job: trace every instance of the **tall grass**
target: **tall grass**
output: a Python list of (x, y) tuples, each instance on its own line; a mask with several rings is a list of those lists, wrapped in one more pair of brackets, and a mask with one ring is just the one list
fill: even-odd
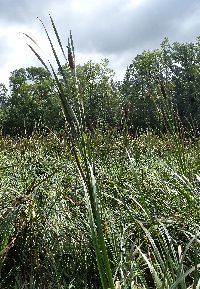
[[(102, 285), (104, 289), (109, 288), (114, 289), (114, 285), (112, 273), (110, 267), (110, 263), (104, 238), (101, 221), (101, 203), (94, 174), (94, 164), (92, 158), (92, 154), (89, 142), (89, 138), (85, 129), (83, 108), (81, 102), (82, 95), (76, 75), (75, 60), (75, 55), (72, 35), (71, 31), (68, 40), (68, 58), (66, 55), (57, 30), (53, 20), (50, 15), (51, 23), (58, 43), (64, 58), (68, 62), (74, 81), (74, 87), (70, 88), (57, 53), (47, 30), (42, 21), (41, 21), (50, 45), (63, 81), (64, 90), (55, 70), (50, 62), (51, 71), (55, 79), (57, 89), (66, 123), (68, 125), (68, 129), (73, 156), (75, 157), (77, 168), (83, 183), (85, 194), (85, 199), (88, 212), (89, 222), (94, 247)], [(75, 113), (70, 102), (72, 90), (75, 90), (78, 103), (78, 112)], [(48, 67), (39, 55), (30, 44), (29, 46), (31, 49), (44, 66), (46, 68)], [(29, 36), (25, 35), (30, 39), (33, 40)]]
[[(124, 155), (122, 135), (114, 134), (104, 134), (97, 132), (92, 136), (91, 145), (96, 165), (96, 177), (101, 190), (101, 222), (114, 280), (119, 278), (122, 288), (130, 288), (131, 283), (133, 288), (151, 288), (158, 285), (162, 288), (170, 288), (178, 279), (187, 287), (194, 282), (195, 274), (194, 267), (198, 267), (199, 253), (199, 206), (198, 181), (195, 176), (199, 171), (199, 161), (196, 159), (199, 147), (197, 142), (190, 145), (190, 150), (185, 151), (185, 159), (191, 161), (193, 180), (189, 180), (183, 177), (176, 161), (176, 150), (170, 136), (161, 139), (152, 134), (142, 135), (136, 139), (129, 139), (129, 155)], [(1, 173), (1, 216), (4, 212), (1, 222), (1, 244), (8, 250), (3, 256), (1, 272), (2, 276), (1, 283), (2, 288), (19, 288), (35, 286), (37, 288), (68, 288), (68, 286), (96, 288), (100, 287), (90, 227), (88, 222), (89, 216), (79, 175), (76, 173), (77, 169), (75, 160), (71, 153), (71, 149), (55, 135), (43, 138), (36, 135), (29, 139), (13, 140), (1, 140), (1, 152), (0, 157), (3, 169)], [(196, 279), (198, 284), (199, 274), (198, 270)], [(2, 232), (7, 238), (2, 239)]]

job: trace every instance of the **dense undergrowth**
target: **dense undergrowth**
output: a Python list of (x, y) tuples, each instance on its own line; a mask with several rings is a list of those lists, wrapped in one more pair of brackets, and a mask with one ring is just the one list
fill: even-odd
[[(120, 279), (122, 288), (187, 288), (193, 283), (197, 284), (199, 277), (198, 265), (200, 258), (199, 235), (199, 218), (200, 141), (181, 138), (169, 135), (157, 136), (150, 132), (144, 133), (135, 138), (112, 131), (103, 132), (97, 131), (90, 137), (95, 167), (95, 175), (100, 194), (101, 206), (102, 226), (114, 280)], [(84, 191), (68, 141), (63, 137), (52, 134), (44, 137), (35, 135), (29, 138), (17, 139), (1, 138), (0, 143), (1, 176), (0, 181), (0, 258), (1, 288), (101, 288), (88, 219), (88, 211), (86, 206)]]

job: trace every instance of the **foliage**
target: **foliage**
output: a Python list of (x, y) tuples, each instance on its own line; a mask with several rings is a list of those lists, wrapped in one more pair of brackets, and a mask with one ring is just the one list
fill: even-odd
[(108, 66), (108, 60), (105, 60), (100, 63), (94, 63), (90, 61), (82, 66), (77, 66), (77, 77), (84, 95), (84, 108), (85, 112), (86, 124), (90, 129), (95, 128), (99, 125), (105, 127), (108, 125), (111, 127), (116, 127), (119, 122), (119, 110), (120, 98), (119, 91), (116, 85), (116, 83), (113, 79), (114, 73)]
[[(150, 271), (160, 280), (165, 283), (160, 288), (170, 288), (182, 274), (194, 266), (200, 257), (199, 238), (199, 196), (198, 192), (199, 182), (196, 176), (199, 172), (200, 156), (199, 141), (185, 143), (178, 152), (176, 141), (169, 135), (161, 138), (151, 133), (143, 134), (136, 139), (127, 138), (126, 154), (124, 150), (124, 137), (120, 134), (111, 131), (104, 134), (100, 131), (93, 134), (91, 141), (95, 162), (95, 173), (101, 192), (102, 214), (102, 224), (114, 279), (119, 279), (123, 288), (130, 288), (130, 284), (136, 288), (144, 287), (148, 288), (155, 287)], [(67, 148), (64, 139), (60, 139), (58, 135), (50, 135), (46, 137), (35, 135), (29, 138), (15, 140), (3, 138), (0, 143), (1, 147), (1, 192), (0, 196), (1, 208), (1, 288), (22, 288), (23, 283), (36, 288), (67, 288), (71, 286), (78, 287), (99, 288), (100, 284), (91, 235), (88, 225), (88, 212), (86, 208), (82, 184), (79, 176), (76, 171), (75, 161), (71, 154), (70, 147)], [(187, 287), (193, 283), (195, 275), (193, 271), (181, 281)], [(183, 173), (181, 158), (188, 164), (190, 169)], [(197, 270), (196, 281), (200, 277)]]
[(196, 44), (189, 43), (184, 44), (174, 43), (171, 46), (167, 38), (161, 43), (161, 48), (153, 51), (145, 51), (140, 55), (136, 56), (132, 63), (128, 68), (123, 83), (122, 88), (124, 103), (124, 117), (130, 129), (134, 131), (141, 128), (145, 129), (150, 128), (158, 132), (172, 131), (175, 126), (177, 130), (180, 122), (185, 129), (198, 129), (200, 121), (199, 116), (199, 63), (199, 38)]
[(1, 128), (2, 128), (4, 124), (4, 120), (6, 116), (6, 108), (8, 100), (8, 93), (7, 89), (4, 84), (1, 83), (0, 86), (0, 122)]
[[(198, 130), (200, 121), (199, 70), (199, 38), (195, 44), (191, 43), (180, 44), (176, 43), (170, 44), (166, 38), (160, 48), (152, 51), (145, 51), (134, 59), (127, 69), (123, 82), (119, 83), (114, 80), (114, 72), (108, 67), (108, 60), (103, 60), (99, 63), (89, 62), (76, 66), (76, 77), (78, 81), (79, 91), (82, 95), (82, 103), (84, 110), (86, 127), (91, 130), (99, 127), (121, 129), (126, 126), (129, 132), (135, 133), (139, 130), (151, 128), (158, 133), (178, 131), (181, 127), (187, 130)], [(58, 94), (51, 76), (49, 72), (43, 68), (30, 67), (26, 69), (19, 69), (12, 72), (10, 79), (10, 96), (3, 85), (1, 85), (1, 97), (5, 104), (1, 108), (1, 126), (5, 134), (18, 135), (26, 133), (31, 134), (35, 127), (47, 127), (51, 130), (57, 130), (62, 129), (64, 123), (59, 108)], [(77, 111), (76, 102), (77, 90), (74, 85), (73, 77), (67, 64), (63, 64), (55, 74), (62, 79), (61, 67), (65, 77), (65, 83), (60, 79), (64, 90), (69, 96), (72, 107)]]
[(3, 124), (3, 131), (5, 134), (16, 135), (22, 135), (27, 134), (29, 135), (33, 132), (34, 128), (46, 126), (50, 129), (55, 129), (62, 126), (64, 122), (60, 112), (59, 104), (54, 86), (54, 83), (50, 75), (44, 68), (31, 67), (26, 69), (19, 69), (12, 72), (10, 79), (10, 97), (5, 105), (6, 115)]

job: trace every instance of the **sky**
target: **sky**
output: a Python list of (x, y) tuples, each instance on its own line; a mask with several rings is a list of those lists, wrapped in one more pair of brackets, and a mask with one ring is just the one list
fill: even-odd
[(36, 0), (32, 1), (28, 0), (0, 0), (0, 83), (4, 83), (8, 86), (10, 72), (21, 67), (40, 66), (39, 62), (30, 50), (27, 45), (28, 40), (23, 33), (30, 35), (40, 46), (46, 58), (51, 59), (51, 52), (41, 23), (37, 17), (41, 18), (51, 35), (51, 27), (49, 17), (50, 13), (55, 22), (63, 43), (67, 45), (67, 37), (71, 28), (75, 44), (76, 64), (82, 64), (90, 60), (99, 62), (102, 59), (107, 58), (110, 62), (110, 67), (114, 69), (117, 79), (122, 79), (126, 69), (129, 66), (136, 55), (141, 53), (145, 50), (159, 48), (161, 43), (167, 36), (170, 42), (195, 42), (197, 37), (200, 36), (200, 0), (55, 0)]

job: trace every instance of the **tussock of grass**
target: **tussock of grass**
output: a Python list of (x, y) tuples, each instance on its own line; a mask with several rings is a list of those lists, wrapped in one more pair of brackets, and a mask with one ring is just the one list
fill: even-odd
[[(156, 281), (161, 288), (169, 288), (179, 280), (187, 286), (193, 282), (194, 272), (190, 273), (182, 279), (183, 274), (195, 266), (195, 260), (199, 260), (199, 197), (198, 190), (199, 184), (196, 176), (199, 172), (196, 158), (198, 151), (198, 143), (191, 143), (183, 153), (186, 160), (191, 159), (191, 179), (181, 174), (172, 140), (168, 135), (168, 143), (172, 144), (165, 149), (166, 138), (158, 138), (151, 134), (146, 136), (142, 135), (136, 139), (130, 139), (127, 149), (129, 153), (125, 154), (122, 150), (123, 144), (123, 138), (117, 134), (107, 138), (96, 132), (91, 143), (93, 149), (96, 165), (95, 175), (101, 191), (102, 215), (102, 225), (112, 269), (113, 277), (120, 279), (123, 288), (128, 288), (131, 283), (147, 288), (153, 286), (155, 280), (149, 277), (149, 271), (156, 272), (157, 276)], [(21, 288), (18, 284), (30, 284), (33, 279), (37, 288), (42, 288), (48, 284), (48, 288), (67, 288), (70, 284), (78, 288), (88, 286), (92, 288), (98, 288), (100, 284), (91, 235), (88, 223), (88, 213), (85, 203), (82, 183), (76, 170), (75, 160), (70, 153), (70, 147), (67, 147), (54, 135), (45, 138), (33, 137), (29, 139), (15, 141), (7, 139), (1, 141), (1, 164), (3, 168), (1, 172), (1, 233), (1, 243), (2, 249), (8, 248), (6, 254), (1, 254), (1, 281), (3, 288), (8, 288), (5, 284), (12, 284)], [(13, 246), (8, 246), (13, 239)], [(182, 252), (178, 254), (181, 245)]]

